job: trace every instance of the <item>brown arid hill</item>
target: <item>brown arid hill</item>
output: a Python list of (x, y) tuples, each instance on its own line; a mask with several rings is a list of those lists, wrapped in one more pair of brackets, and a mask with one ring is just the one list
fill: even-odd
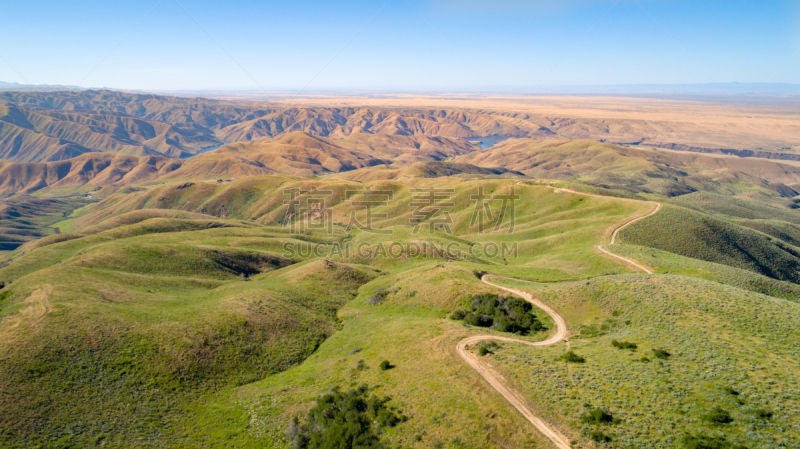
[(215, 135), (216, 129), (269, 112), (251, 104), (241, 108), (212, 100), (143, 95), (104, 91), (38, 93), (8, 92), (0, 93), (0, 158), (17, 162), (35, 162), (63, 160), (88, 152), (112, 152), (138, 156), (158, 155), (180, 157), (195, 154), (204, 148), (223, 144)]
[(629, 147), (588, 140), (559, 140), (510, 139), (497, 144), (489, 149), (455, 157), (454, 161), (472, 164), (483, 167), (499, 167), (521, 172), (530, 177), (549, 179), (575, 180), (599, 187), (625, 190), (640, 193), (655, 193), (671, 196), (681, 195), (699, 190), (720, 191), (736, 194), (754, 187), (766, 189), (787, 197), (795, 196), (800, 189), (800, 166), (792, 162), (782, 162), (764, 159), (692, 153), (642, 147)]
[(7, 195), (21, 192), (28, 193), (47, 187), (75, 187), (87, 185), (94, 186), (127, 185), (138, 184), (157, 179), (181, 167), (181, 161), (158, 156), (137, 157), (111, 153), (86, 153), (74, 158), (62, 161), (34, 163), (16, 163), (0, 160), (0, 195)]
[(271, 138), (266, 138), (231, 144), (211, 152), (202, 154), (187, 160), (180, 169), (170, 174), (169, 178), (203, 178), (232, 177), (237, 178), (248, 175), (279, 173), (301, 176), (345, 172), (362, 168), (396, 163), (405, 164), (421, 161), (436, 161), (477, 150), (476, 146), (462, 140), (421, 136), (393, 136), (362, 134), (354, 134), (342, 139), (336, 139), (313, 136), (301, 130)]
[(347, 108), (290, 108), (224, 128), (218, 134), (223, 141), (242, 141), (289, 132), (302, 131), (315, 135), (341, 138), (356, 133), (363, 133), (407, 136), (420, 135), (462, 138), (496, 135), (528, 136), (538, 138), (550, 138), (559, 136), (544, 126), (549, 121), (543, 120), (533, 120), (529, 117), (506, 117), (489, 112), (469, 111), (454, 109), (429, 109)]
[(355, 134), (343, 139), (335, 139), (312, 136), (303, 132), (295, 132), (275, 137), (233, 144), (184, 160), (172, 159), (161, 156), (138, 157), (111, 153), (87, 153), (62, 161), (34, 163), (17, 163), (0, 160), (0, 194), (7, 195), (19, 192), (28, 193), (47, 187), (110, 186), (134, 185), (159, 180), (194, 179), (198, 180), (239, 178), (280, 173), (295, 176), (303, 176), (344, 172), (378, 165), (438, 161), (474, 151), (479, 148), (463, 140), (420, 136), (394, 136)]

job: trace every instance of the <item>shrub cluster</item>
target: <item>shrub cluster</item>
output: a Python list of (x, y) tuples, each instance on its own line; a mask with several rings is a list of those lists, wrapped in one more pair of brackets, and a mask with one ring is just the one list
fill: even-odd
[(308, 413), (303, 423), (295, 416), (286, 431), (286, 435), (295, 448), (311, 449), (320, 448), (365, 448), (380, 449), (386, 447), (380, 440), (378, 432), (384, 427), (394, 427), (409, 419), (388, 404), (390, 397), (380, 398), (369, 394), (369, 387), (362, 385), (356, 389), (341, 392), (337, 387), (319, 398), (316, 404)]
[(604, 409), (596, 408), (586, 413), (581, 416), (581, 421), (587, 424), (596, 425), (607, 425), (619, 423), (619, 419), (615, 419), (612, 413)]
[(619, 349), (625, 349), (636, 350), (638, 346), (636, 343), (623, 341), (613, 340), (611, 342), (612, 346), (613, 346)]
[(733, 422), (733, 419), (728, 411), (725, 410), (718, 406), (710, 411), (704, 418), (709, 422), (713, 424), (727, 424)]
[(652, 350), (653, 355), (657, 358), (662, 359), (668, 359), (672, 354), (667, 351), (668, 350), (660, 349), (657, 348)]
[(571, 363), (583, 363), (585, 362), (585, 358), (577, 354), (571, 350), (561, 356), (561, 359), (566, 362)]
[(533, 308), (531, 304), (519, 298), (499, 296), (494, 294), (481, 294), (471, 296), (469, 307), (457, 310), (451, 315), (451, 319), (462, 320), (467, 324), (495, 329), (502, 332), (515, 333), (521, 335), (527, 335), (547, 329), (532, 311)]
[(488, 342), (481, 342), (478, 347), (478, 356), (484, 356), (488, 354), (494, 354), (495, 350), (499, 349), (499, 345), (494, 341)]
[(393, 365), (387, 360), (383, 360), (379, 365), (380, 370), (384, 371), (389, 370), (395, 367), (395, 365)]

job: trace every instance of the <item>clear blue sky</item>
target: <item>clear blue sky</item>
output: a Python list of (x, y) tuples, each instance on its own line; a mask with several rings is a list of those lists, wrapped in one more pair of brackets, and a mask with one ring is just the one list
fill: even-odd
[(1, 81), (139, 89), (297, 89), (476, 90), (492, 88), (525, 89), (540, 86), (754, 82), (800, 83), (800, 1), (634, 0), (497, 0), (263, 1), (149, 0), (133, 1), (5, 0), (0, 3), (0, 77)]

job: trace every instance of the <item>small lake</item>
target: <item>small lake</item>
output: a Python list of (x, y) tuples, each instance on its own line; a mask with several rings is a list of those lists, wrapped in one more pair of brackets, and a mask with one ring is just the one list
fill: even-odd
[(213, 151), (225, 145), (225, 144), (221, 145), (204, 148), (199, 152), (195, 154), (190, 154), (177, 158), (179, 159), (186, 160), (184, 159), (189, 159), (200, 154), (209, 153), (207, 152)]
[(467, 141), (474, 142), (478, 142), (481, 149), (486, 149), (490, 147), (499, 142), (506, 140), (510, 138), (516, 138), (521, 136), (504, 136), (497, 135), (493, 136), (481, 137), (476, 137), (466, 138)]

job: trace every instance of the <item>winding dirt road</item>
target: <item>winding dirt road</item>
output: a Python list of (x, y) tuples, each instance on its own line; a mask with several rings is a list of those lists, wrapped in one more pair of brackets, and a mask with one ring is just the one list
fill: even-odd
[[(559, 449), (572, 449), (567, 438), (535, 414), (526, 403), (522, 395), (504, 384), (501, 376), (489, 367), (481, 364), (479, 357), (474, 353), (467, 350), (468, 346), (489, 340), (510, 342), (542, 347), (554, 345), (565, 339), (569, 346), (567, 324), (564, 318), (553, 309), (526, 292), (505, 287), (492, 283), (487, 278), (491, 275), (483, 275), (481, 281), (487, 284), (519, 296), (547, 313), (555, 321), (556, 331), (549, 339), (538, 342), (533, 342), (495, 335), (478, 335), (465, 338), (458, 343), (456, 349), (460, 357), (477, 372), (530, 422)], [(660, 210), (661, 204), (653, 202), (653, 207), (645, 214), (632, 217), (621, 225), (613, 229), (610, 243), (614, 244), (620, 231), (638, 221), (653, 215)], [(607, 255), (646, 272), (652, 274), (651, 270), (635, 261), (612, 252), (602, 245), (597, 245), (598, 249)], [(557, 192), (566, 192), (589, 196), (600, 196), (564, 189), (553, 189)]]
[(534, 342), (493, 335), (479, 335), (466, 338), (459, 342), (456, 349), (461, 358), (474, 369), (544, 435), (552, 441), (558, 449), (571, 449), (567, 439), (562, 435), (534, 414), (532, 410), (527, 406), (522, 396), (517, 392), (504, 385), (501, 377), (494, 370), (481, 364), (476, 354), (468, 351), (467, 346), (483, 341), (490, 340), (519, 343), (531, 346), (548, 346), (553, 345), (567, 338), (567, 325), (565, 319), (554, 310), (539, 300), (524, 292), (500, 286), (487, 280), (488, 275), (484, 275), (481, 279), (483, 282), (521, 297), (535, 306), (541, 308), (554, 320), (556, 327), (556, 333), (545, 341)]
[[(616, 239), (620, 231), (632, 224), (643, 219), (651, 216), (658, 212), (661, 207), (661, 203), (653, 203), (653, 206), (647, 214), (634, 217), (624, 223), (613, 230), (611, 238), (610, 244), (615, 244)], [(603, 245), (597, 245), (597, 249), (611, 257), (624, 262), (629, 265), (637, 268), (649, 274), (653, 274), (653, 271), (632, 259), (621, 256), (610, 251)]]

